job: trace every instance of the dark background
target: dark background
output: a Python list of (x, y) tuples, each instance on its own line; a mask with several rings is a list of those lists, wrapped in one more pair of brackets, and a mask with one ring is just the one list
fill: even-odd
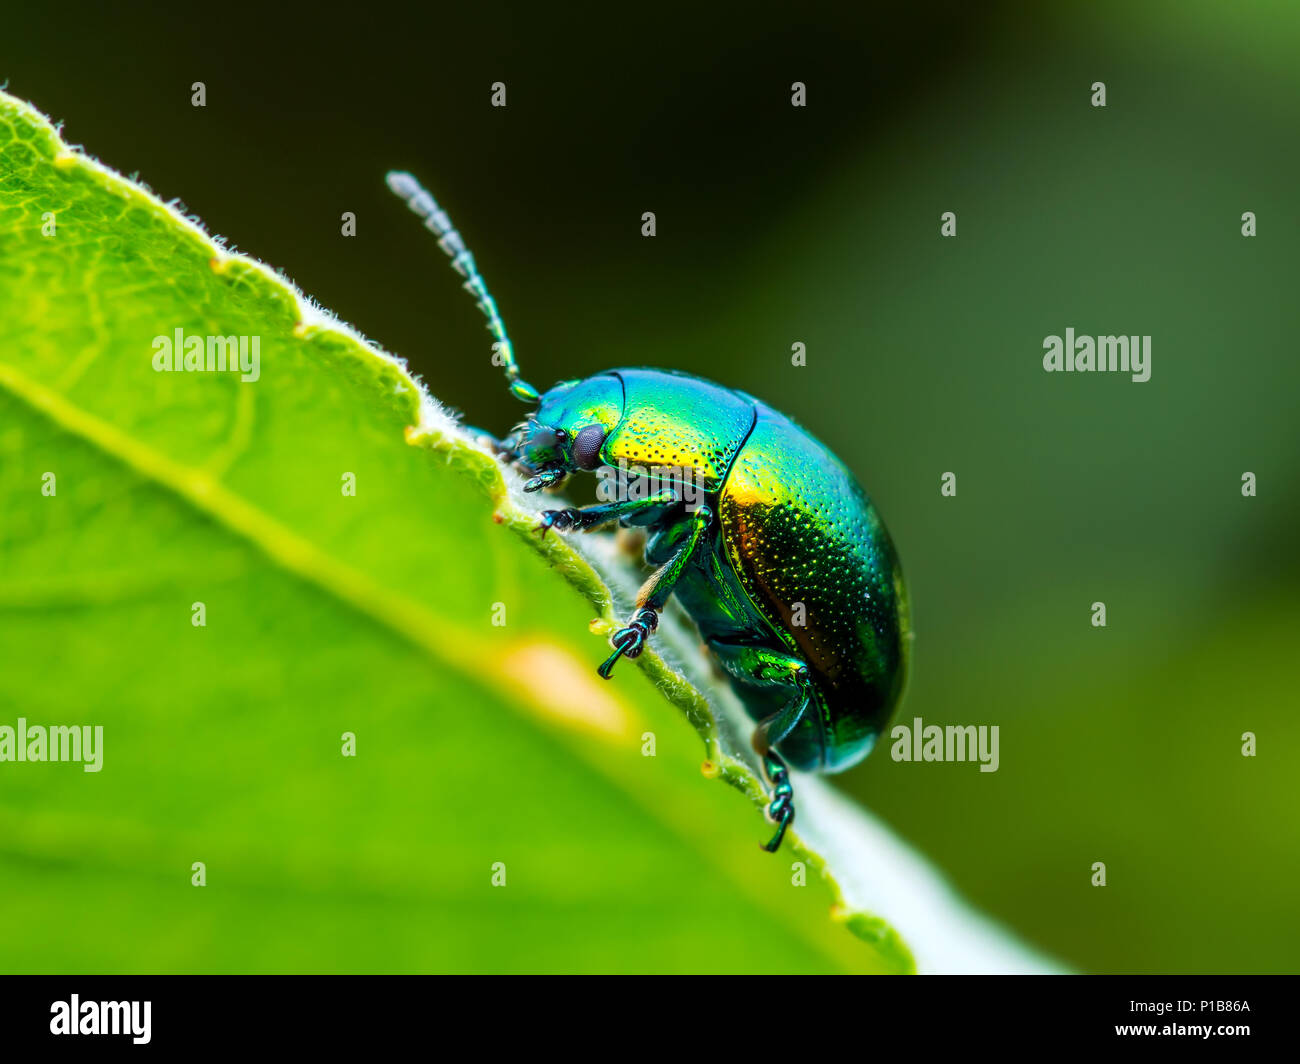
[[(1296, 690), (1297, 324), (1300, 13), (1288, 4), (1193, 3), (629, 6), (620, 9), (443, 5), (322, 10), (141, 5), (5, 13), (0, 74), (105, 162), (184, 202), (216, 234), (281, 269), (321, 303), (412, 364), (436, 395), (481, 425), (505, 429), (521, 412), (487, 362), (489, 338), (433, 243), (382, 185), (387, 168), (415, 170), (453, 215), (501, 306), (527, 378), (538, 386), (626, 363), (684, 368), (760, 395), (804, 422), (856, 471), (888, 520), (911, 583), (917, 639), (912, 686), (900, 719), (1001, 725), (1001, 769), (892, 763), (884, 751), (839, 781), (937, 863), (974, 902), (1065, 962), (1091, 970), (1295, 971), (1299, 944)], [(1071, 325), (1081, 334), (1152, 334), (1153, 379), (1044, 374), (1041, 341)], [(940, 213), (957, 212), (958, 237), (939, 238)], [(940, 498), (942, 472), (958, 473), (958, 497)], [(794, 80), (808, 83), (808, 107), (789, 106)], [(489, 107), (492, 82), (507, 83), (508, 107)], [(1240, 236), (1242, 211), (1257, 212), (1259, 236)], [(357, 237), (340, 236), (341, 212), (357, 212)], [(658, 236), (640, 237), (644, 210), (657, 212)], [(1258, 498), (1240, 496), (1245, 470), (1259, 476)], [(1090, 886), (1092, 862), (1107, 862), (1108, 886)], [(190, 106), (192, 82), (207, 83), (207, 108)], [(1258, 735), (1259, 756), (1241, 757), (1242, 732)], [(1108, 107), (1088, 105), (1096, 80), (1107, 83)], [(1108, 605), (1108, 628), (1090, 626), (1095, 600)], [(790, 366), (792, 342), (807, 344), (808, 366)]]

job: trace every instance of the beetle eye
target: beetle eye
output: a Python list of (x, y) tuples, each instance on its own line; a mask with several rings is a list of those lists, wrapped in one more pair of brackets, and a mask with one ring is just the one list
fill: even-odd
[(595, 469), (599, 463), (599, 452), (605, 440), (606, 434), (604, 427), (598, 424), (585, 426), (577, 435), (572, 448), (573, 458), (577, 466), (581, 469), (590, 471)]

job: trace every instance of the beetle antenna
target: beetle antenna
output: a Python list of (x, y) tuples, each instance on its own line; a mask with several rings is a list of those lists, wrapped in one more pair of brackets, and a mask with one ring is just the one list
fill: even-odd
[(425, 227), (437, 236), (439, 246), (450, 259), (452, 267), (466, 279), (462, 286), (474, 299), (487, 320), (488, 328), (495, 340), (493, 350), (500, 355), (511, 393), (525, 402), (537, 402), (540, 397), (536, 389), (521, 378), (504, 322), (498, 312), (496, 304), (476, 266), (474, 258), (448, 216), (433, 197), (411, 173), (393, 171), (387, 174), (386, 180), (390, 189), (405, 202), (410, 209), (424, 220)]

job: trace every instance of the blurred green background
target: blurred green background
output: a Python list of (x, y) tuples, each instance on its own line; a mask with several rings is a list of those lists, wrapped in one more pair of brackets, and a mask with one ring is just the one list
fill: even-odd
[[(797, 5), (706, 11), (692, 4), (580, 10), (432, 7), (321, 21), (267, 5), (249, 14), (158, 5), (71, 14), (66, 6), (7, 14), (0, 73), (107, 163), (186, 203), (211, 229), (288, 273), (308, 293), (412, 364), (436, 394), (480, 425), (505, 428), (520, 412), (485, 359), (487, 335), (433, 245), (381, 182), (391, 166), (418, 172), (456, 219), (498, 299), (528, 378), (539, 385), (617, 365), (652, 364), (689, 370), (769, 399), (812, 429), (856, 471), (889, 522), (911, 583), (917, 642), (903, 720), (1001, 725), (1001, 769), (990, 775), (963, 764), (894, 764), (883, 750), (839, 781), (946, 871), (967, 897), (1041, 948), (1084, 970), (1295, 971), (1300, 950), (1300, 833), (1295, 524), (1300, 515), (1296, 268), (1300, 246), (1300, 10), (1289, 4), (1196, 3)], [(1041, 340), (1064, 331), (1152, 335), (1152, 380), (1044, 374)], [(808, 83), (808, 108), (789, 107), (793, 80)], [(489, 107), (491, 82), (507, 83), (508, 108)], [(339, 236), (340, 212), (357, 212), (357, 237)], [(939, 237), (940, 214), (957, 212), (957, 238)], [(1090, 603), (1107, 603), (1108, 628), (1090, 626)], [(1106, 82), (1108, 107), (1089, 106), (1092, 82)], [(644, 210), (657, 212), (658, 236), (639, 236)], [(1258, 498), (1240, 496), (1242, 472), (1258, 475)], [(1240, 215), (1255, 211), (1260, 235), (1242, 238)], [(958, 474), (957, 498), (939, 496), (944, 471)], [(1242, 732), (1257, 733), (1259, 756), (1241, 757)], [(208, 107), (189, 106), (195, 80), (207, 83)], [(1107, 863), (1108, 886), (1090, 886), (1092, 862)], [(807, 367), (789, 365), (792, 342), (807, 344)]]

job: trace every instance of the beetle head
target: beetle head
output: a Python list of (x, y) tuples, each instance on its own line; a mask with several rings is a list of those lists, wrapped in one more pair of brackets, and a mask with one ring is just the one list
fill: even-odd
[(562, 382), (543, 394), (536, 413), (517, 427), (510, 441), (515, 455), (532, 476), (525, 486), (525, 491), (534, 491), (558, 482), (572, 472), (595, 469), (603, 463), (602, 450), (606, 437), (622, 418), (623, 390), (619, 377), (607, 374), (579, 380)]

